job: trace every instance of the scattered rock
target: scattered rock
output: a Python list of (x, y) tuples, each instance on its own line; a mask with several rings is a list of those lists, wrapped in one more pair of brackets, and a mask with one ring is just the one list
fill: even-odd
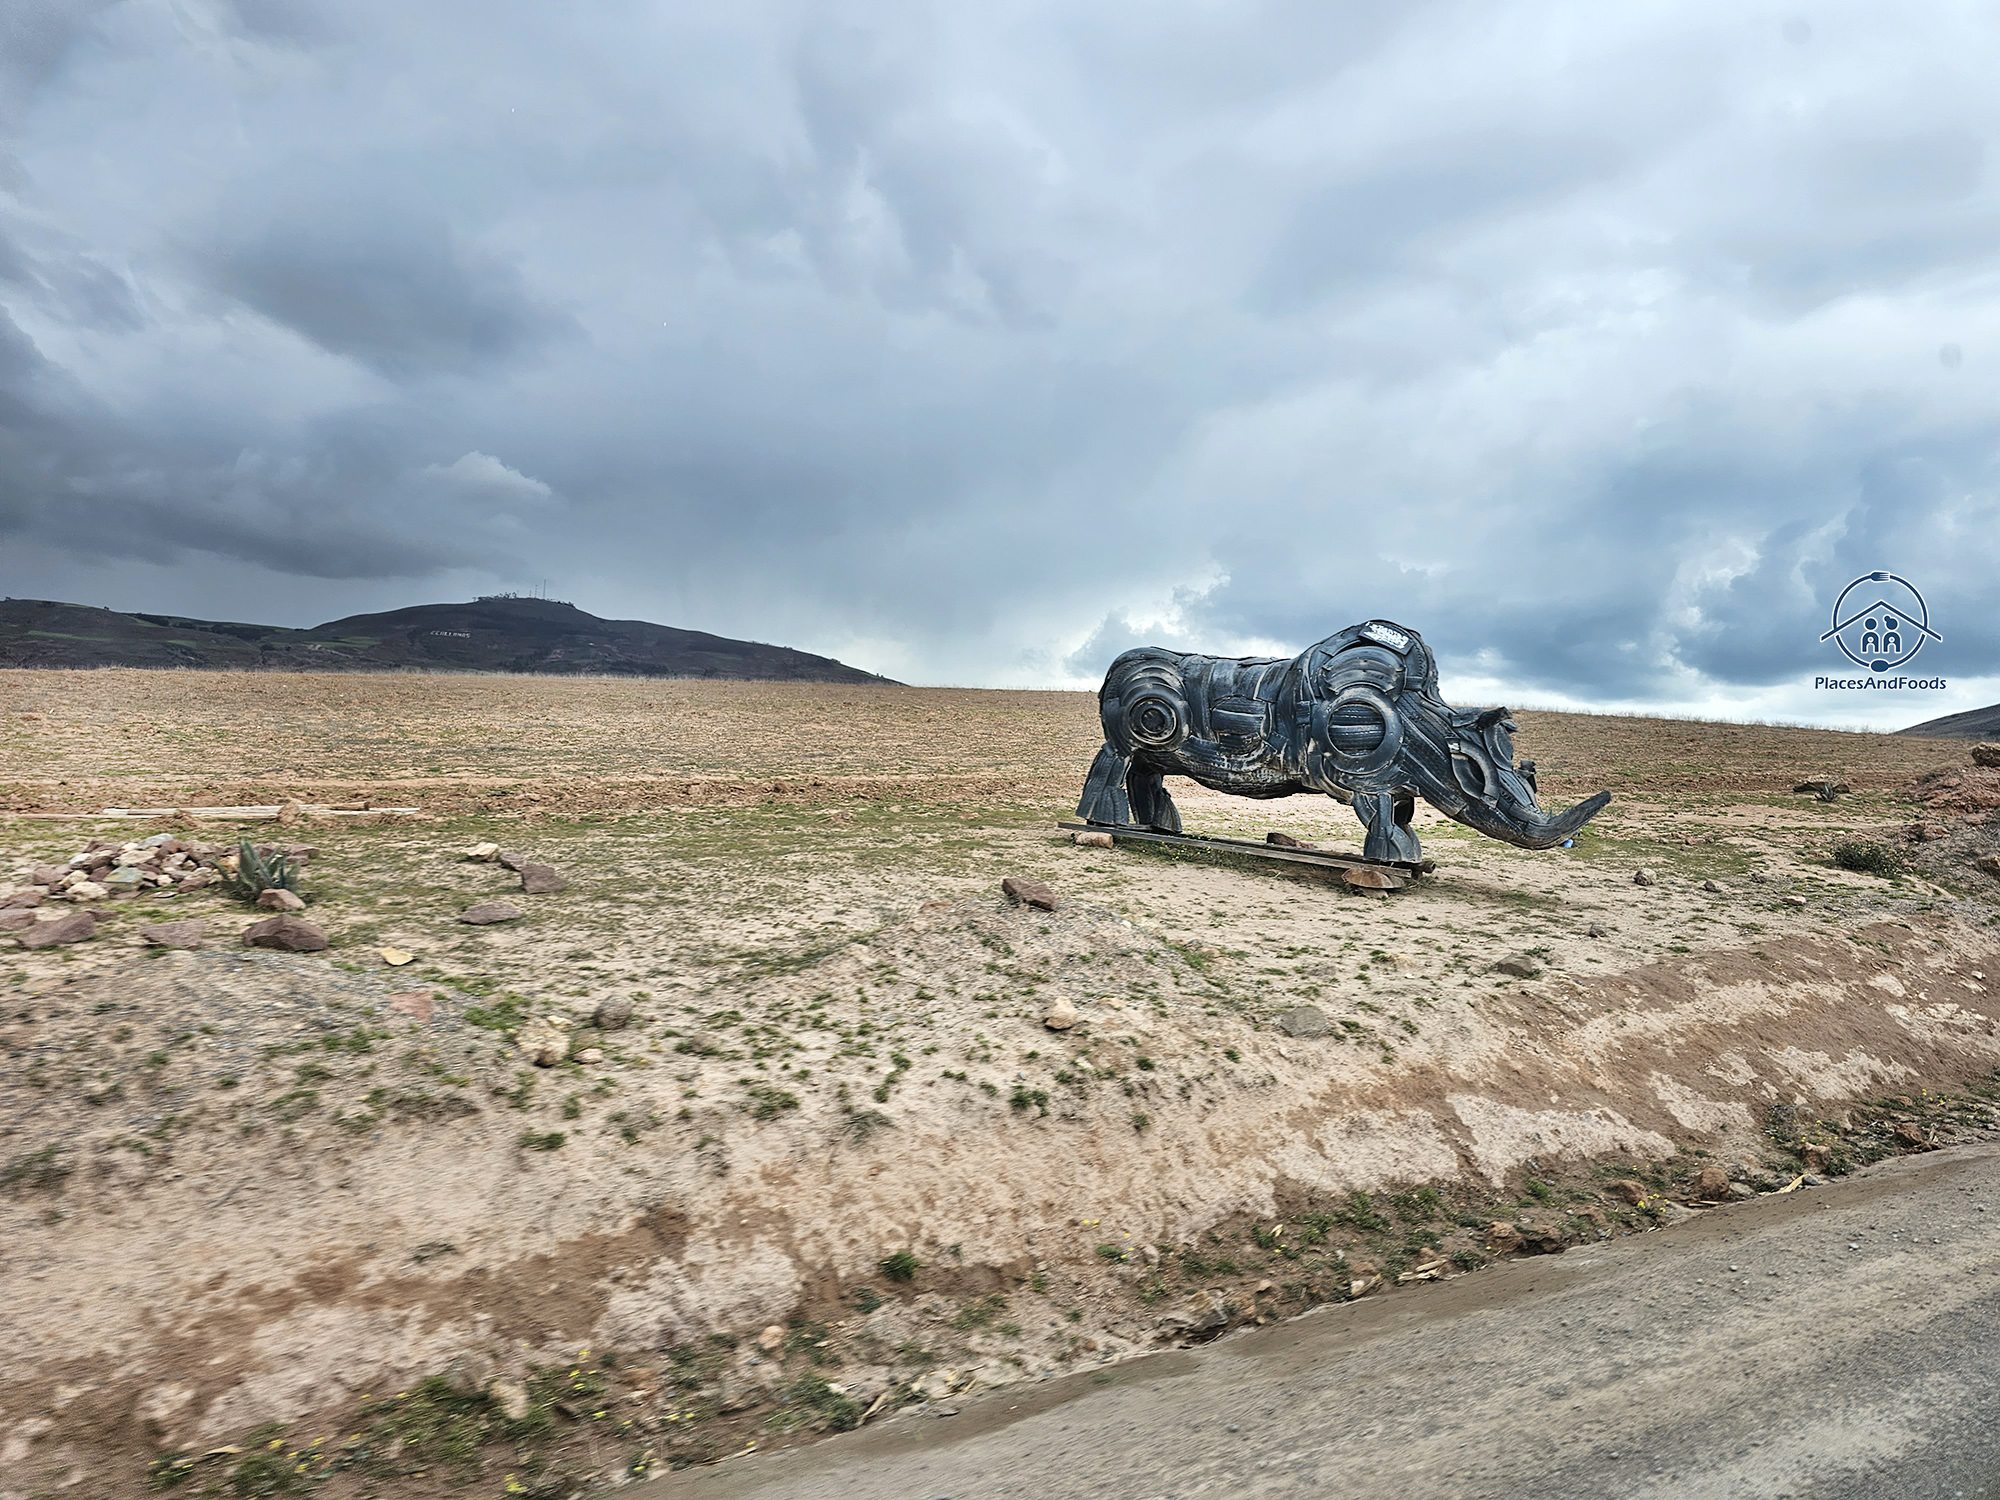
[(1523, 1254), (1560, 1254), (1566, 1251), (1567, 1245), (1560, 1232), (1552, 1228), (1527, 1224), (1516, 1226), (1521, 1239), (1521, 1249)]
[(1350, 1281), (1349, 1292), (1349, 1299), (1359, 1299), (1382, 1284), (1380, 1275), (1370, 1275)]
[(282, 888), (274, 887), (260, 891), (255, 904), (259, 909), (292, 912), (305, 910), (305, 903), (295, 892)]
[(1724, 887), (1714, 880), (1710, 879), (1704, 881), (1702, 887), (1705, 892), (1713, 894), (1724, 894)]
[(1501, 1222), (1494, 1222), (1488, 1228), (1485, 1238), (1485, 1246), (1488, 1251), (1498, 1254), (1509, 1254), (1521, 1250), (1523, 1243), (1523, 1236), (1515, 1226)]
[(1341, 879), (1348, 888), (1366, 894), (1381, 894), (1402, 889), (1405, 883), (1399, 876), (1388, 870), (1369, 867), (1344, 868), (1341, 873)]
[(1971, 759), (1975, 766), (1990, 768), (2000, 768), (2000, 744), (1990, 743), (1983, 743), (1972, 746)]
[(608, 997), (598, 1003), (593, 1016), (593, 1023), (599, 1030), (610, 1031), (621, 1030), (628, 1026), (634, 1013), (634, 1001), (624, 997)]
[(1022, 877), (1010, 876), (1003, 879), (1001, 886), (1003, 894), (1014, 903), (1033, 906), (1043, 910), (1052, 911), (1056, 908), (1056, 897), (1054, 891), (1046, 882)]
[(516, 1035), (516, 1047), (535, 1066), (548, 1067), (561, 1062), (568, 1056), (570, 1039), (560, 1018), (543, 1017), (531, 1020), (522, 1026)]
[(190, 891), (203, 888), (214, 882), (217, 877), (209, 870), (198, 870), (181, 880), (181, 889)]
[(433, 1011), (433, 999), (429, 991), (415, 991), (391, 995), (389, 1003), (394, 1010), (424, 1024), (429, 1024)]
[(1732, 1182), (1729, 1187), (1726, 1197), (1741, 1201), (1757, 1198), (1760, 1194), (1758, 1188), (1746, 1182)]
[(1327, 1036), (1331, 1029), (1330, 1020), (1324, 1012), (1315, 1006), (1299, 1006), (1284, 1011), (1275, 1018), (1276, 1027), (1287, 1035), (1296, 1038), (1310, 1038)]
[(188, 919), (174, 922), (144, 926), (138, 929), (138, 937), (148, 946), (190, 950), (199, 948), (205, 935), (205, 923), (199, 919)]
[(1042, 1024), (1050, 1030), (1063, 1031), (1073, 1028), (1081, 1021), (1082, 1017), (1076, 1006), (1067, 997), (1057, 997), (1044, 1011), (1041, 1018)]
[(1114, 840), (1111, 834), (1099, 831), (1076, 831), (1073, 836), (1073, 842), (1079, 846), (1102, 848), (1114, 848)]
[(242, 937), (243, 945), (297, 952), (321, 951), (329, 947), (329, 939), (326, 933), (316, 926), (290, 914), (282, 914), (265, 919), (244, 930)]
[(504, 901), (490, 901), (476, 904), (460, 914), (457, 920), (461, 923), (471, 925), (488, 925), (520, 918), (524, 914), (520, 908)]
[(0, 909), (29, 909), (40, 905), (44, 897), (42, 891), (31, 889), (15, 892), (0, 901)]
[(1986, 874), (2000, 878), (2000, 853), (1991, 853), (1979, 857), (1975, 862), (1975, 867)]
[(1148, 1243), (1141, 1246), (1140, 1251), (1145, 1263), (1150, 1267), (1157, 1267), (1160, 1262), (1160, 1251), (1156, 1245)]
[(1531, 980), (1543, 974), (1543, 965), (1532, 955), (1525, 952), (1507, 956), (1493, 965), (1495, 972)]
[(496, 859), (501, 853), (501, 848), (497, 843), (483, 842), (463, 851), (461, 857), (466, 860), (490, 862)]
[(393, 947), (386, 947), (378, 950), (378, 955), (388, 967), (403, 967), (414, 961), (415, 954)]
[(568, 883), (551, 865), (529, 862), (524, 862), (519, 869), (524, 893), (532, 895), (555, 894), (567, 889)]
[(1641, 886), (1652, 886), (1657, 883), (1656, 874), (1649, 868), (1640, 868), (1633, 874), (1633, 884)]
[(1825, 1172), (1830, 1163), (1830, 1149), (1823, 1144), (1811, 1143), (1802, 1147), (1799, 1153), (1800, 1160), (1811, 1174)]
[(39, 920), (32, 910), (21, 908), (0, 910), (0, 932), (8, 932), (35, 925)]
[(1806, 897), (1795, 895), (1787, 895), (1782, 898), (1783, 904), (1795, 907), (1803, 907), (1807, 905)]
[(37, 865), (32, 871), (30, 877), (32, 884), (42, 887), (52, 886), (62, 880), (69, 871), (62, 865)]
[(1649, 1189), (1643, 1184), (1633, 1179), (1620, 1179), (1606, 1183), (1607, 1190), (1628, 1204), (1636, 1206), (1651, 1196)]
[(1591, 922), (1585, 931), (1587, 936), (1594, 939), (1600, 939), (1610, 936), (1612, 929), (1602, 922)]
[(110, 893), (105, 885), (85, 879), (68, 887), (67, 898), (74, 902), (85, 902), (106, 899)]
[(1274, 831), (1266, 833), (1266, 842), (1270, 845), (1287, 848), (1312, 848), (1313, 846), (1305, 843), (1283, 832)]
[(759, 1334), (756, 1342), (759, 1349), (768, 1354), (775, 1353), (784, 1342), (784, 1329), (778, 1325), (767, 1325)]
[(528, 1415), (530, 1408), (530, 1399), (525, 1387), (517, 1382), (505, 1379), (495, 1379), (487, 1387), (486, 1393), (509, 1421), (521, 1421)]
[(40, 921), (15, 933), (15, 939), (23, 948), (33, 950), (85, 941), (93, 936), (99, 919), (96, 913), (76, 912), (51, 921)]
[(526, 862), (525, 857), (502, 851), (493, 856), (494, 860), (505, 868), (518, 873), (523, 867)]
[(1908, 826), (1906, 836), (1909, 841), (1918, 843), (1939, 841), (1949, 837), (1950, 829), (1946, 824), (1928, 821), (1918, 821)]
[(583, 1050), (577, 1054), (577, 1060), (581, 1063), (587, 1065), (596, 1065), (603, 1062), (605, 1055), (601, 1048), (591, 1047)]
[(1721, 1200), (1729, 1197), (1730, 1181), (1729, 1175), (1722, 1167), (1708, 1166), (1701, 1169), (1694, 1183), (1694, 1191), (1698, 1197), (1709, 1200)]
[(1921, 1128), (1913, 1122), (1904, 1121), (1896, 1124), (1892, 1131), (1892, 1137), (1898, 1145), (1910, 1150), (1925, 1150), (1934, 1149), (1934, 1145), (1926, 1136)]
[(1663, 1226), (1670, 1226), (1685, 1222), (1699, 1215), (1699, 1211), (1668, 1200), (1660, 1200), (1654, 1207), (1657, 1222)]

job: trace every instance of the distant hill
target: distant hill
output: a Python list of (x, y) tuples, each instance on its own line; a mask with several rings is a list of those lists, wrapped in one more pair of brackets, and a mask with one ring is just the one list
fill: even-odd
[(1896, 732), (1902, 735), (1980, 740), (2000, 740), (2000, 703), (1923, 722)]
[(384, 613), (352, 616), (305, 630), (146, 613), (126, 613), (49, 601), (0, 601), (0, 667), (127, 667), (301, 670), (376, 670), (405, 668), (843, 683), (885, 683), (889, 680), (806, 652), (643, 622), (603, 620), (565, 603), (532, 598), (488, 597), (467, 603), (421, 605)]

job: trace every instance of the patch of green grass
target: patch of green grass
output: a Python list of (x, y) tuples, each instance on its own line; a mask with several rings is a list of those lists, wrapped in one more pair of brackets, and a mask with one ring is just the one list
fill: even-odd
[(1876, 842), (1857, 839), (1847, 839), (1835, 844), (1829, 852), (1832, 862), (1839, 867), (1853, 872), (1871, 874), (1885, 879), (1899, 876), (1907, 870), (1908, 862), (1904, 851)]
[(772, 1085), (756, 1085), (748, 1088), (746, 1101), (741, 1107), (749, 1111), (753, 1118), (762, 1121), (771, 1120), (786, 1112), (800, 1108), (800, 1101), (796, 1095)]
[(57, 1146), (49, 1145), (37, 1151), (15, 1157), (0, 1169), (0, 1191), (8, 1192), (29, 1190), (50, 1191), (58, 1190), (74, 1169), (57, 1159)]
[(890, 1281), (906, 1283), (913, 1281), (922, 1264), (908, 1249), (895, 1251), (878, 1262), (878, 1268), (882, 1275)]
[(562, 1148), (566, 1141), (566, 1133), (558, 1131), (538, 1133), (531, 1131), (523, 1131), (517, 1139), (517, 1143), (521, 1148), (545, 1152), (549, 1152)]

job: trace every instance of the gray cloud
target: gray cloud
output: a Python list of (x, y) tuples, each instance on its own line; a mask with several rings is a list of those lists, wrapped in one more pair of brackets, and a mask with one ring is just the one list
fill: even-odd
[(219, 587), (304, 612), (464, 588), (549, 583), (586, 607), (823, 649), (914, 681), (1084, 681), (1125, 644), (1286, 653), (1373, 613), (1420, 628), (1469, 692), (1844, 716), (1785, 686), (1835, 665), (1815, 641), (1833, 594), (1854, 574), (1890, 566), (1923, 584), (1947, 630), (1936, 668), (1964, 678), (1996, 674), (1996, 356), (1993, 40), (1972, 10), (1686, 9), (1280, 3), (1132, 7), (602, 6), (583, 15), (525, 4), (187, 0), (171, 27), (149, 6), (42, 5), (20, 13), (0, 124), (0, 490), (6, 593), (103, 583), (122, 602), (200, 613)]

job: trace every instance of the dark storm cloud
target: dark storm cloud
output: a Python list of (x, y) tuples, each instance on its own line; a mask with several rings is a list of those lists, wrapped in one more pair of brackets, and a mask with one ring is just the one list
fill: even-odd
[(1855, 574), (1888, 566), (1927, 588), (1959, 676), (1996, 672), (1996, 357), (1995, 39), (1976, 8), (1764, 7), (1271, 3), (1104, 7), (790, 4), (688, 6), (297, 0), (35, 1), (0, 26), (0, 403), (0, 564), (15, 595), (99, 575), (154, 607), (199, 610), (178, 579), (282, 600), (287, 580), (347, 580), (376, 607), (385, 578), (551, 589), (597, 610), (797, 643), (918, 681), (1083, 681), (1129, 644), (1286, 654), (1369, 614), (1421, 628), (1466, 692), (1820, 713), (1779, 687), (1831, 666), (1816, 640), (1833, 594)]
[[(236, 193), (215, 242), (205, 248), (210, 283), (276, 322), (293, 328), (331, 353), (349, 356), (394, 377), (440, 371), (464, 374), (515, 357), (576, 328), (572, 321), (531, 293), (513, 262), (467, 242), (436, 212), (345, 181), (342, 174), (302, 166)], [(299, 175), (312, 185), (301, 192)]]

